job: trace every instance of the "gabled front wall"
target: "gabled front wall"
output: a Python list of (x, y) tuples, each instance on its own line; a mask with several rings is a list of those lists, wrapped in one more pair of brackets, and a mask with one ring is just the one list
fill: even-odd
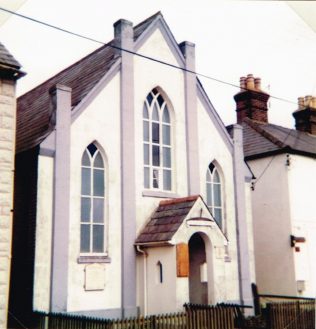
[(315, 199), (316, 169), (316, 160), (305, 156), (293, 155), (289, 155), (289, 162), (288, 172), (289, 182), (289, 193), (292, 234), (298, 237), (302, 237), (306, 239), (306, 243), (297, 243), (296, 245), (300, 250), (296, 252), (292, 249), (294, 254), (295, 266), (295, 278), (301, 285), (305, 286), (302, 291), (298, 291), (298, 295), (313, 297), (315, 296), (316, 280), (316, 266), (315, 262), (316, 244), (315, 235), (316, 237), (316, 204)]
[[(121, 197), (121, 180), (121, 169), (120, 80), (120, 73), (117, 73), (103, 88), (80, 114), (75, 116), (71, 126), (70, 175), (70, 189), (69, 252), (67, 312), (78, 312), (97, 316), (114, 317), (121, 316), (122, 297), (121, 283), (122, 278)], [(185, 90), (184, 75), (182, 71), (134, 56), (134, 86), (129, 86), (134, 89), (135, 127), (135, 169), (136, 231), (129, 234), (139, 233), (149, 219), (152, 213), (162, 199), (187, 196), (188, 192), (186, 135), (186, 124), (190, 126), (190, 122), (186, 122), (185, 107)], [(200, 185), (200, 194), (205, 197), (205, 178), (208, 165), (215, 159), (223, 178), (224, 230), (229, 240), (228, 255), (231, 262), (224, 263), (223, 257), (219, 260), (223, 266), (218, 268), (215, 301), (239, 301), (235, 215), (232, 150), (229, 139), (223, 141), (224, 126), (214, 123), (210, 116), (211, 110), (206, 103), (199, 99), (197, 109), (198, 126), (189, 128), (198, 130)], [(106, 181), (105, 195), (106, 207), (106, 230), (108, 259), (106, 263), (98, 264), (97, 271), (104, 271), (103, 282), (104, 288), (91, 291), (85, 289), (85, 275), (91, 268), (91, 264), (77, 262), (80, 255), (80, 205), (81, 183), (81, 158), (86, 147), (92, 142), (96, 143), (102, 153), (105, 165)], [(173, 157), (173, 191), (166, 193), (157, 193), (153, 191), (145, 191), (143, 187), (143, 155), (142, 112), (144, 100), (149, 92), (157, 86), (168, 102), (172, 121)], [(167, 43), (161, 30), (156, 28), (137, 52), (177, 65), (179, 61)], [(49, 254), (39, 250), (36, 255), (36, 264), (46, 264), (46, 270), (37, 265), (35, 292), (37, 309), (47, 310), (49, 298), (42, 289), (49, 286), (48, 277), (50, 262)], [(182, 307), (183, 298), (175, 293), (186, 286), (180, 278), (175, 286), (176, 267), (174, 263), (174, 274), (170, 268), (166, 272), (168, 284), (163, 291), (172, 295), (167, 303), (155, 309), (153, 305), (148, 305), (147, 311), (167, 312), (176, 311)], [(45, 231), (45, 238), (38, 236), (37, 250), (43, 245), (49, 246), (50, 220), (54, 214), (48, 215), (48, 221), (44, 223), (42, 215), (52, 205), (46, 206), (48, 195), (43, 195), (38, 198), (37, 229), (38, 235)], [(52, 161), (42, 157), (40, 161), (39, 180), (39, 187), (44, 186), (46, 179), (50, 185), (53, 179)], [(137, 259), (138, 278), (137, 297), (138, 306), (144, 310), (143, 270), (143, 256), (139, 255)], [(157, 248), (152, 256), (160, 251), (169, 264), (175, 253), (170, 249)], [(153, 270), (151, 262), (154, 258), (148, 258), (148, 265)], [(148, 300), (153, 298), (148, 290)]]
[[(137, 228), (139, 233), (162, 198), (182, 197), (188, 195), (187, 152), (186, 143), (186, 123), (193, 129), (197, 129), (198, 135), (199, 162), (200, 180), (200, 194), (205, 198), (206, 190), (206, 171), (210, 163), (215, 160), (222, 174), (223, 180), (224, 222), (224, 230), (227, 231), (229, 242), (229, 254), (232, 262), (226, 263), (221, 275), (222, 285), (217, 285), (216, 301), (231, 300), (235, 301), (239, 299), (238, 282), (237, 256), (234, 195), (232, 152), (232, 145), (228, 137), (224, 141), (221, 130), (223, 126), (216, 125), (209, 115), (212, 109), (206, 108), (206, 101), (198, 100), (197, 109), (198, 127), (194, 127), (186, 122), (185, 109), (185, 92), (184, 75), (182, 71), (140, 58), (135, 57), (134, 61), (135, 79), (135, 128), (136, 176)], [(157, 86), (165, 93), (171, 112), (173, 124), (173, 162), (174, 184), (172, 193), (158, 193), (145, 191), (143, 187), (143, 161), (142, 138), (142, 110), (144, 101), (148, 93)], [(159, 30), (156, 30), (146, 42), (137, 52), (156, 58), (159, 52), (159, 59), (172, 64), (179, 65)], [(173, 308), (169, 308), (169, 311), (176, 311), (180, 305), (174, 304)], [(142, 256), (137, 261), (142, 262)], [(171, 285), (168, 290), (174, 289)], [(138, 265), (141, 270), (143, 265)], [(177, 282), (183, 280), (178, 278)]]
[(294, 268), (294, 256), (292, 248), (290, 246), (290, 235), (292, 231), (289, 191), (289, 170), (291, 170), (287, 165), (287, 158), (285, 153), (272, 158), (268, 157), (247, 162), (258, 181), (255, 185), (252, 197), (255, 255), (256, 276), (259, 293), (269, 294), (296, 295), (296, 286)]

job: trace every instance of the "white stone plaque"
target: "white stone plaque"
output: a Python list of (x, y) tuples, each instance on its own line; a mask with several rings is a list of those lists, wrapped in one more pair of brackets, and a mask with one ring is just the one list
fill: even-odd
[(87, 291), (100, 290), (104, 290), (105, 286), (105, 266), (101, 264), (90, 264), (92, 265), (87, 265), (85, 268), (85, 290)]

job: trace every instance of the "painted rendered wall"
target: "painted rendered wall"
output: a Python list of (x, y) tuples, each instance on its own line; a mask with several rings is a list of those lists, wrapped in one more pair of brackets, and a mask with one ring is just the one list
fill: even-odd
[[(135, 143), (136, 191), (136, 205), (137, 233), (144, 226), (150, 215), (157, 206), (161, 198), (159, 193), (154, 193), (155, 196), (147, 195), (143, 187), (143, 153), (142, 116), (143, 104), (149, 92), (154, 88), (158, 86), (163, 92), (163, 94), (168, 102), (172, 123), (172, 143), (173, 147), (172, 151), (173, 187), (173, 192), (163, 193), (163, 198), (171, 198), (175, 196), (187, 196), (187, 181), (186, 150), (185, 143), (186, 139), (185, 126), (184, 80), (182, 72), (135, 56), (134, 61), (135, 83)], [(159, 58), (164, 61), (172, 63), (176, 63), (174, 56), (159, 29), (154, 32), (138, 51), (144, 55), (156, 57), (159, 53)]]
[[(121, 269), (120, 236), (121, 229), (120, 216), (120, 172), (116, 169), (120, 167), (119, 138), (119, 75), (117, 74), (111, 81), (95, 98), (71, 126), (71, 170), (70, 203), (69, 256), (68, 296), (67, 311), (84, 313), (93, 310), (90, 314), (119, 317), (120, 313), (119, 309), (121, 305), (121, 280), (120, 273)], [(78, 259), (80, 252), (80, 206), (81, 184), (81, 160), (84, 150), (92, 142), (96, 142), (103, 156), (105, 167), (106, 182), (105, 207), (106, 226), (107, 254), (110, 259), (109, 263), (99, 265), (104, 268), (104, 277), (105, 289), (96, 291), (85, 291), (85, 268), (90, 264), (79, 264)], [(35, 294), (34, 305), (35, 309), (47, 310), (49, 297), (50, 262), (50, 246), (52, 214), (52, 184), (54, 171), (52, 158), (40, 156), (38, 185), (39, 191), (37, 209), (37, 225), (35, 283)], [(113, 309), (105, 314), (104, 309)]]
[(254, 283), (256, 282), (255, 269), (255, 264), (254, 243), (253, 222), (252, 213), (251, 193), (252, 193), (251, 187), (251, 183), (249, 182), (250, 183), (245, 183), (246, 201), (246, 218), (248, 234), (249, 259), (250, 265), (249, 264), (251, 282)]
[[(120, 129), (119, 86), (120, 80), (118, 73), (105, 87), (73, 123), (71, 129), (71, 161), (70, 232), (69, 263), (69, 279), (68, 312), (111, 309), (118, 309), (121, 305), (121, 278), (120, 274), (121, 268), (121, 252), (120, 247), (121, 243), (120, 182), (120, 151)], [(105, 289), (97, 291), (85, 291), (85, 269), (88, 264), (78, 264), (80, 245), (80, 206), (81, 184), (81, 159), (86, 146), (95, 141), (103, 156), (105, 167), (105, 177), (106, 181), (105, 190), (105, 214), (107, 237), (107, 253), (111, 263), (101, 264), (104, 269)]]
[[(68, 278), (68, 294), (67, 311), (99, 316), (120, 317), (121, 297), (121, 195), (120, 169), (121, 165), (120, 150), (120, 74), (116, 75), (95, 97), (85, 110), (77, 116), (71, 127), (71, 150), (70, 159), (71, 163), (69, 251)], [(186, 126), (184, 87), (184, 76), (181, 71), (136, 57), (134, 57), (134, 72), (135, 94), (134, 100), (135, 116), (135, 167), (136, 187), (135, 191), (136, 205), (137, 233), (143, 228), (152, 213), (162, 199), (188, 195), (187, 172)], [(229, 254), (231, 261), (225, 263), (225, 249), (222, 242), (219, 249), (216, 238), (209, 227), (204, 234), (209, 234), (214, 250), (209, 256), (215, 270), (210, 276), (215, 282), (212, 301), (238, 300), (238, 278), (235, 234), (236, 230), (234, 219), (235, 214), (234, 203), (232, 150), (228, 144), (222, 140), (222, 136), (208, 114), (204, 104), (198, 101), (198, 130), (200, 166), (200, 192), (205, 198), (205, 182), (206, 170), (210, 162), (215, 159), (224, 178), (223, 185), (225, 228), (229, 241)], [(96, 142), (104, 157), (106, 176), (106, 199), (108, 243), (107, 254), (109, 263), (99, 264), (101, 271), (104, 271), (104, 289), (93, 291), (85, 291), (85, 271), (89, 265), (78, 263), (80, 244), (80, 204), (81, 182), (81, 158), (85, 148), (92, 142)], [(173, 126), (173, 191), (169, 193), (159, 193), (143, 190), (143, 161), (142, 116), (143, 103), (148, 93), (158, 85), (169, 104)], [(182, 309), (183, 303), (188, 301), (188, 281), (184, 278), (176, 278), (175, 248), (161, 247), (150, 251), (148, 258), (148, 278), (151, 278), (148, 289), (148, 313), (170, 312)], [(165, 40), (162, 31), (156, 30), (137, 51), (145, 55), (155, 57), (159, 54), (159, 59), (171, 63), (178, 64), (176, 55)], [(144, 311), (143, 270), (143, 260), (141, 255), (137, 261), (138, 279), (138, 304)], [(158, 257), (166, 266), (166, 283), (163, 289), (158, 289), (155, 279)], [(40, 182), (51, 176), (49, 167), (40, 171), (41, 175)], [(38, 267), (39, 283), (47, 284), (45, 275)], [(48, 267), (48, 259), (40, 252), (38, 260), (40, 264), (45, 261)], [(39, 212), (45, 207), (45, 201), (40, 199)], [(194, 232), (188, 229), (186, 243)], [(38, 303), (46, 297), (39, 291)], [(154, 295), (155, 291), (161, 295), (161, 300)]]
[(48, 312), (50, 307), (50, 298), (51, 262), (52, 229), (53, 201), (53, 185), (54, 159), (51, 157), (43, 156), (39, 156), (38, 161), (38, 183), (37, 187), (38, 195), (37, 207), (36, 238), (34, 282), (34, 297), (33, 306), (35, 310)]
[(213, 122), (211, 121), (203, 103), (199, 99), (198, 104), (198, 123), (200, 159), (201, 194), (206, 201), (206, 172), (209, 164), (214, 160), (221, 175), (221, 180), (223, 184), (222, 192), (223, 208), (223, 232), (226, 234), (229, 241), (228, 251), (231, 261), (225, 264), (225, 279), (228, 283), (226, 299), (229, 300), (239, 300), (238, 283), (237, 250), (236, 232), (235, 211), (234, 188), (233, 169), (233, 165), (231, 152), (221, 136)]
[[(232, 272), (237, 266), (236, 261), (226, 262), (226, 246), (228, 242), (214, 221), (211, 226), (196, 226), (192, 223), (184, 221), (173, 238), (173, 243), (188, 243), (191, 237), (195, 233), (199, 233), (202, 237), (205, 244), (207, 268), (208, 294), (208, 301), (210, 304), (214, 304), (218, 302), (231, 301), (235, 301), (239, 299), (238, 286), (235, 282), (228, 280), (232, 276)], [(199, 199), (191, 210), (187, 216), (187, 219), (200, 217), (202, 208), (202, 217), (211, 218), (211, 216), (208, 212), (205, 204)], [(189, 300), (188, 291), (184, 294), (180, 289), (180, 282), (178, 292), (182, 305)], [(189, 278), (186, 278), (188, 287), (188, 282)]]
[[(296, 295), (296, 288), (294, 268), (294, 254), (289, 242), (289, 238), (292, 231), (290, 219), (289, 181), (288, 180), (289, 168), (286, 164), (286, 155), (282, 154), (274, 157), (271, 163), (271, 157), (249, 161), (248, 163), (255, 176), (259, 179), (255, 185), (255, 189), (252, 192), (252, 202), (254, 233), (256, 279), (259, 292), (269, 294)], [(259, 178), (265, 169), (264, 174)]]
[[(184, 84), (184, 76), (181, 71), (136, 57), (134, 57), (135, 85), (135, 136), (136, 204), (137, 234), (143, 228), (158, 205), (160, 200), (177, 196), (187, 196), (188, 191), (187, 182), (185, 111)], [(169, 192), (158, 193), (153, 191), (146, 191), (143, 187), (143, 141), (142, 114), (143, 104), (149, 92), (155, 87), (159, 88), (168, 104), (172, 122), (172, 150), (173, 190)], [(177, 311), (176, 276), (175, 249), (167, 247), (150, 249), (147, 264), (148, 274), (147, 313), (155, 313)], [(157, 28), (137, 52), (156, 58), (159, 53), (159, 59), (171, 63), (177, 64), (174, 54), (167, 43), (161, 31)], [(143, 256), (139, 256), (138, 261), (138, 299), (141, 310), (144, 310), (143, 273)], [(159, 255), (161, 251), (161, 261), (166, 269), (165, 280), (161, 287), (157, 287), (156, 278), (157, 260)], [(154, 293), (158, 289), (159, 294), (162, 298), (155, 298)], [(179, 309), (182, 310), (182, 304)]]
[[(136, 175), (137, 181), (136, 185), (137, 219), (138, 233), (145, 224), (161, 199), (161, 195), (157, 193), (155, 197), (147, 196), (143, 188), (143, 159), (142, 148), (137, 146), (142, 144), (142, 108), (144, 100), (150, 90), (157, 86), (161, 87), (168, 97), (172, 106), (168, 107), (172, 109), (173, 129), (173, 149), (174, 187), (173, 194), (165, 193), (162, 197), (169, 198), (176, 196), (187, 196), (188, 190), (187, 182), (185, 117), (184, 90), (184, 78), (182, 73), (171, 68), (148, 62), (140, 58), (135, 58), (134, 64), (136, 89), (135, 104), (135, 137), (136, 143), (135, 147), (136, 157)], [(234, 196), (233, 183), (233, 171), (231, 150), (223, 140), (221, 135), (210, 118), (204, 105), (198, 101), (198, 130), (200, 166), (200, 192), (205, 198), (205, 184), (206, 170), (210, 162), (215, 159), (219, 164), (224, 177), (225, 218), (227, 223), (225, 228), (228, 232), (230, 243), (229, 251), (232, 261), (224, 265), (220, 280), (227, 285), (227, 290), (223, 284), (217, 285), (219, 300), (239, 300), (237, 262), (236, 253)], [(139, 52), (148, 56), (155, 56), (159, 53), (159, 58), (167, 62), (177, 64), (174, 55), (164, 40), (160, 31), (156, 30), (153, 34), (140, 49)], [(143, 74), (144, 70), (151, 74)], [(178, 296), (179, 300), (183, 301), (182, 297)]]
[[(175, 247), (171, 246), (172, 247), (161, 247), (146, 249), (148, 250), (147, 265), (147, 279), (148, 315), (153, 314), (168, 313), (176, 311), (176, 298), (177, 292), (175, 288), (177, 279), (176, 274)], [(163, 276), (163, 282), (160, 284), (159, 275), (157, 264), (159, 260), (162, 264)]]
[(13, 184), (14, 162), (15, 147), (16, 113), (15, 86), (15, 81), (1, 79), (0, 82), (0, 219), (0, 262), (1, 266), (0, 287), (0, 328), (6, 327), (7, 319), (10, 278), (11, 250), (12, 222), (13, 196)]
[(316, 266), (315, 262), (316, 244), (315, 240), (316, 230), (316, 208), (314, 188), (316, 183), (316, 160), (311, 158), (295, 155), (290, 155), (289, 160), (288, 174), (289, 180), (289, 201), (292, 223), (292, 234), (301, 237), (305, 237), (306, 242), (297, 244), (301, 252), (295, 252), (293, 247), (295, 263), (295, 279), (305, 281), (305, 289), (302, 293), (298, 293), (298, 295), (313, 297), (315, 296), (316, 282)]

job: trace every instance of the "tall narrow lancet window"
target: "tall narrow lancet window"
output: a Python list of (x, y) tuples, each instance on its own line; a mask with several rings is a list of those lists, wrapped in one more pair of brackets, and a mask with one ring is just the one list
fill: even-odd
[(169, 110), (167, 104), (162, 96), (157, 89), (153, 89), (148, 95), (144, 103), (143, 112), (143, 141), (144, 163), (144, 187), (147, 189), (166, 191), (172, 191), (172, 134), (171, 129), (172, 129)]
[(219, 226), (222, 227), (223, 208), (222, 207), (222, 188), (220, 176), (217, 169), (212, 162), (207, 169), (206, 180), (206, 187), (207, 205), (209, 209)]
[(105, 192), (104, 175), (104, 164), (101, 153), (93, 142), (87, 147), (82, 156), (81, 169), (81, 227), (80, 250), (81, 253), (103, 253), (105, 248), (104, 234), (105, 230), (104, 213), (104, 196)]

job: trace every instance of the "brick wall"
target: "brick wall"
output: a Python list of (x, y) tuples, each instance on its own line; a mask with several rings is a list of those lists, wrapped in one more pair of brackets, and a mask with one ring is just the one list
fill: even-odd
[(247, 90), (239, 93), (234, 96), (236, 102), (237, 122), (238, 124), (242, 123), (243, 119), (247, 117), (253, 120), (268, 123), (268, 107), (267, 103), (269, 98), (269, 95), (265, 93), (260, 91)]
[(0, 328), (5, 328), (6, 326), (10, 271), (11, 251), (12, 221), (13, 195), (14, 156), (15, 150), (16, 109), (15, 88), (15, 81), (5, 80), (0, 78)]

